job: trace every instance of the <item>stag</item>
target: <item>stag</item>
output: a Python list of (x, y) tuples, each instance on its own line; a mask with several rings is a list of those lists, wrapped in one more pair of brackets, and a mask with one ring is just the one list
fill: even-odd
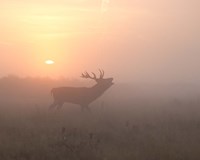
[(63, 104), (67, 102), (68, 103), (76, 104), (81, 106), (82, 110), (85, 109), (90, 110), (89, 108), (89, 104), (91, 103), (99, 97), (109, 88), (114, 84), (113, 82), (113, 78), (104, 78), (104, 72), (103, 70), (99, 70), (100, 74), (99, 78), (97, 78), (96, 74), (92, 72), (92, 77), (88, 72), (82, 73), (81, 77), (87, 79), (91, 79), (95, 81), (96, 83), (94, 86), (90, 87), (64, 87), (54, 88), (51, 90), (51, 94), (53, 95), (54, 100), (53, 104), (50, 105), (50, 108), (55, 108), (56, 106), (58, 110), (60, 108), (64, 105)]

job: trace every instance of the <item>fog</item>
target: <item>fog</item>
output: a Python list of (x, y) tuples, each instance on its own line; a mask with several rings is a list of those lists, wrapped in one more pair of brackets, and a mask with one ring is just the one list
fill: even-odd
[[(143, 160), (156, 158), (167, 160), (176, 160), (177, 157), (195, 159), (199, 156), (199, 143), (197, 140), (199, 137), (200, 112), (199, 107), (200, 102), (199, 97), (199, 87), (193, 84), (154, 84), (136, 83), (132, 84), (122, 83), (116, 83), (111, 87), (101, 96), (89, 105), (90, 110), (81, 110), (80, 105), (70, 103), (66, 103), (60, 108), (55, 107), (50, 109), (50, 105), (53, 103), (54, 95), (50, 92), (52, 88), (63, 86), (80, 87), (91, 87), (97, 83), (93, 80), (71, 79), (57, 79), (28, 77), (24, 78), (10, 75), (0, 79), (0, 142), (0, 158), (6, 160), (23, 159), (27, 160), (32, 159), (36, 159), (40, 160), (47, 159), (54, 160), (71, 159), (75, 160), (88, 159), (93, 159), (98, 160), (106, 158), (113, 160), (120, 159), (134, 159)], [(71, 94), (65, 95), (65, 97), (72, 95), (75, 88), (73, 88)], [(74, 99), (80, 98), (79, 91)], [(93, 95), (88, 97), (85, 91), (86, 99)]]
[[(200, 62), (200, 31), (199, 10), (200, 2), (196, 0), (187, 1), (173, 0), (164, 1), (130, 0), (56, 0), (45, 0), (13, 1), (1, 0), (0, 5), (0, 94), (0, 159), (7, 160), (61, 160), (65, 159), (76, 160), (124, 160), (154, 160), (158, 159), (167, 160), (188, 159), (195, 160), (199, 158), (200, 105)], [(56, 63), (50, 65), (46, 64), (45, 60), (51, 60)]]
[[(44, 0), (40, 2), (38, 1), (17, 2), (19, 1), (1, 1), (1, 9), (0, 13), (1, 23), (1, 27), (0, 32), (2, 36), (0, 40), (0, 57), (2, 61), (0, 65), (1, 69), (0, 75), (4, 76), (11, 74), (22, 76), (58, 77), (63, 76), (69, 78), (77, 78), (81, 72), (86, 70), (95, 72), (99, 68), (105, 69), (107, 76), (113, 76), (117, 82), (124, 82), (132, 83), (136, 82), (153, 83), (199, 83), (200, 75), (198, 70), (199, 66), (199, 61), (200, 22), (198, 21), (199, 15), (199, 2), (194, 0), (190, 1), (141, 1), (109, 1), (102, 5), (100, 1), (53, 1), (47, 2)], [(56, 63), (53, 67), (48, 67), (43, 64), (46, 59), (54, 59)]]

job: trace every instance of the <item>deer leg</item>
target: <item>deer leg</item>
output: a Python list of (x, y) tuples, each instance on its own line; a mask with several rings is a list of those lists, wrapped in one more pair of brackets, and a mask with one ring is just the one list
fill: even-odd
[(91, 110), (87, 104), (86, 109), (87, 111), (91, 112)]
[(59, 103), (57, 107), (57, 110), (61, 109), (62, 105), (63, 107), (64, 102), (60, 103)]
[(88, 105), (81, 105), (81, 109), (82, 111), (86, 110), (90, 112), (91, 111)]
[(49, 109), (51, 109), (55, 108), (58, 104), (58, 103), (54, 101), (53, 104), (52, 103), (49, 107)]
[(81, 107), (81, 111), (83, 112), (84, 111), (84, 107), (82, 105)]

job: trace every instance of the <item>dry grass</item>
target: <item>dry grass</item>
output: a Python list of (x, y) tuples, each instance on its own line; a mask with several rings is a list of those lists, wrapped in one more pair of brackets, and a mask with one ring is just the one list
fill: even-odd
[(61, 110), (57, 112), (53, 111), (49, 112), (44, 105), (32, 106), (10, 106), (2, 105), (0, 115), (0, 159), (3, 160), (134, 160), (198, 160), (200, 156), (200, 115), (199, 102), (185, 102), (179, 103), (170, 101), (168, 102), (152, 103), (143, 102), (136, 104), (131, 103), (123, 105), (119, 103), (101, 104), (93, 104), (93, 108), (92, 113), (81, 112), (78, 107), (67, 105)]

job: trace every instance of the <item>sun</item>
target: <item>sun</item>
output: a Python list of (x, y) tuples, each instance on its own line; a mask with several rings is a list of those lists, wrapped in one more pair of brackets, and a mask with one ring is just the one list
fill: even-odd
[(46, 60), (45, 63), (45, 64), (50, 65), (54, 64), (55, 62), (54, 61), (49, 59), (50, 60)]

